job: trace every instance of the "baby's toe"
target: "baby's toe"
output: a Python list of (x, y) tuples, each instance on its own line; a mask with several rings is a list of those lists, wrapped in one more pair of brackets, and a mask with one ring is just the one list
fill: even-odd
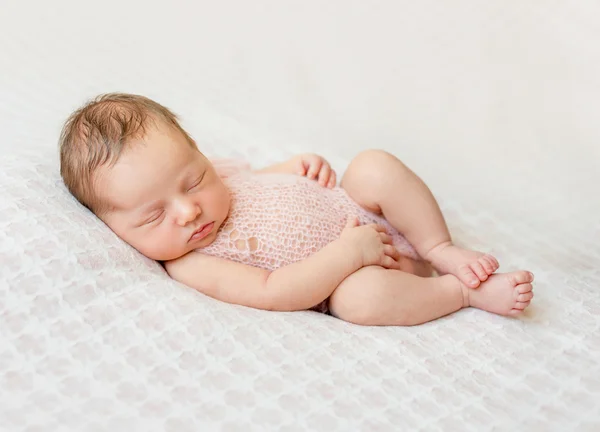
[(527, 271), (517, 271), (507, 274), (507, 275), (512, 284), (515, 286), (520, 285), (518, 284), (523, 284), (532, 282), (533, 278), (531, 273)]
[(500, 265), (496, 258), (491, 255), (487, 254), (485, 254), (483, 258), (489, 262), (492, 266), (494, 272), (498, 269)]
[(517, 301), (514, 306), (513, 309), (516, 309), (523, 310), (530, 305), (530, 301), (520, 302), (522, 301)]
[(474, 262), (469, 265), (474, 274), (475, 273), (479, 280), (483, 281), (487, 280), (488, 276), (487, 272), (484, 269), (482, 265), (478, 262)]
[(458, 268), (458, 273), (456, 276), (466, 285), (471, 288), (475, 288), (479, 285), (480, 281), (477, 275), (473, 272), (470, 267), (465, 265)]
[(494, 268), (490, 260), (484, 256), (480, 258), (479, 259), (479, 263), (480, 263), (487, 274), (490, 275), (494, 273)]
[(517, 316), (522, 314), (523, 312), (523, 310), (519, 309), (513, 309), (507, 313), (512, 316)]
[(531, 283), (524, 283), (517, 286), (517, 290), (519, 294), (524, 294), (532, 291), (533, 289), (533, 287)]
[(529, 302), (533, 297), (533, 292), (530, 291), (530, 292), (523, 294), (519, 294), (516, 299), (517, 302)]

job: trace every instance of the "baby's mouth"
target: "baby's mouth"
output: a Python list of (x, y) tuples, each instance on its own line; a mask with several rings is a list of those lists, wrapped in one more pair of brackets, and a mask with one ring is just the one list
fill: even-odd
[(189, 240), (190, 242), (192, 241), (196, 241), (200, 240), (204, 238), (209, 234), (210, 234), (214, 226), (214, 222), (214, 221), (201, 226), (193, 232)]

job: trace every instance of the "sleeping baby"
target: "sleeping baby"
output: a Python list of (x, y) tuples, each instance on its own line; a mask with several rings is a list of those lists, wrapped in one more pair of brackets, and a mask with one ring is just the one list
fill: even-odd
[(338, 186), (336, 174), (327, 161), (315, 154), (302, 154), (280, 163), (253, 171), (246, 163), (206, 158), (169, 109), (146, 97), (128, 94), (104, 94), (71, 114), (60, 136), (61, 175), (69, 191), (107, 225), (118, 236), (147, 257), (161, 262), (171, 278), (220, 301), (271, 311), (315, 310), (360, 325), (414, 325), (428, 322), (469, 306), (505, 316), (519, 316), (533, 299), (531, 271), (495, 273), (500, 265), (493, 256), (454, 245), (438, 204), (423, 181), (395, 156), (380, 150), (365, 150), (353, 158)]

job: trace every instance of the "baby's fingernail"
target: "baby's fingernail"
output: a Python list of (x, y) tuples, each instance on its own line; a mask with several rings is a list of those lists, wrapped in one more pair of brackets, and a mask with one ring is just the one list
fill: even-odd
[(471, 284), (476, 284), (477, 282), (477, 280), (475, 279), (470, 279), (469, 282)]

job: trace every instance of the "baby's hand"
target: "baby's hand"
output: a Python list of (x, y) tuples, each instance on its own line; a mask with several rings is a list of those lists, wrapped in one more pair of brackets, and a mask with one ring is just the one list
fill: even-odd
[(333, 188), (336, 184), (336, 173), (325, 159), (315, 154), (308, 153), (299, 155), (293, 158), (294, 168), (297, 173), (302, 176), (306, 176), (307, 178), (317, 180), (322, 187)]
[(386, 229), (382, 225), (373, 224), (360, 226), (356, 217), (350, 217), (340, 236), (340, 240), (346, 241), (351, 249), (360, 254), (361, 263), (361, 267), (372, 265), (378, 265), (390, 269), (400, 269), (400, 254), (397, 249), (393, 246), (391, 236), (386, 233)]

